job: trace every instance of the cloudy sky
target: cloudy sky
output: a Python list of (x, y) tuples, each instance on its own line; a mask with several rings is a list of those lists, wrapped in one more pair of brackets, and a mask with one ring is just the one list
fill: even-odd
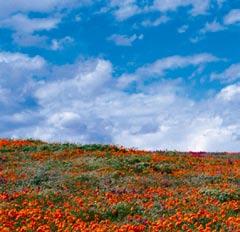
[(48, 141), (67, 141), (81, 143), (108, 143), (153, 150), (240, 151), (240, 0), (39, 0), (0, 0), (0, 137), (21, 138), (36, 138)]

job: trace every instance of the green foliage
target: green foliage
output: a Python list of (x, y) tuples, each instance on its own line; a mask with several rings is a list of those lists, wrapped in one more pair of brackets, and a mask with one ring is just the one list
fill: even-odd
[(46, 182), (50, 180), (50, 175), (49, 177), (48, 170), (50, 168), (46, 167), (42, 167), (38, 169), (32, 179), (30, 179), (30, 183), (31, 185), (35, 185), (39, 186), (40, 185), (44, 182)]
[(231, 193), (225, 192), (221, 190), (215, 189), (210, 189), (204, 188), (206, 189), (201, 189), (200, 192), (201, 193), (206, 196), (209, 196), (215, 198), (221, 202), (224, 202), (232, 200), (240, 200), (240, 191), (232, 192)]
[(127, 203), (123, 202), (121, 202), (117, 204), (112, 206), (109, 210), (105, 211), (107, 212), (101, 215), (102, 219), (108, 219), (112, 221), (120, 221), (124, 219), (127, 215), (131, 214), (131, 205)]
[(157, 163), (159, 164), (155, 164), (153, 167), (154, 170), (159, 172), (167, 174), (171, 174), (173, 172), (174, 168), (171, 164), (163, 163)]
[(88, 145), (82, 145), (78, 146), (80, 149), (88, 151), (100, 151), (109, 150), (110, 148), (110, 146), (109, 145), (95, 144), (90, 144)]
[(141, 173), (145, 170), (150, 166), (150, 160), (151, 158), (147, 156), (141, 156), (143, 157), (137, 156), (130, 156), (128, 157), (117, 157), (111, 158), (111, 157), (107, 160), (107, 164), (114, 168), (114, 169), (119, 170), (131, 171), (132, 170), (136, 173)]
[(79, 176), (74, 178), (74, 179), (76, 182), (80, 182), (81, 184), (85, 184), (89, 189), (89, 187), (94, 188), (96, 188), (99, 184), (99, 178), (97, 177), (93, 174), (83, 174)]
[(149, 163), (141, 162), (134, 165), (134, 172), (138, 173), (142, 173), (146, 168), (150, 166), (150, 164)]
[(193, 186), (201, 186), (209, 184), (216, 184), (221, 182), (222, 178), (220, 175), (216, 176), (209, 176), (201, 174), (199, 175), (195, 174), (197, 175), (187, 176), (185, 177), (184, 182), (186, 184)]

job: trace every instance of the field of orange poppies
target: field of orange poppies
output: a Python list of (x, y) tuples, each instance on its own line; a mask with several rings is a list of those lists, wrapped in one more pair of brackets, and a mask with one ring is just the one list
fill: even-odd
[(28, 140), (0, 140), (0, 232), (24, 231), (29, 232), (62, 231), (154, 231), (225, 231), (240, 232), (240, 154), (192, 152), (187, 153), (169, 152), (160, 151), (150, 152), (105, 145), (48, 144), (40, 141)]

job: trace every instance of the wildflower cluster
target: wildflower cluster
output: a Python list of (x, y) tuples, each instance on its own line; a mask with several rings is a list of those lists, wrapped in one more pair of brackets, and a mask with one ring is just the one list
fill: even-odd
[(26, 140), (7, 140), (0, 140), (0, 231), (7, 232), (17, 231), (22, 232), (34, 231), (38, 232), (55, 231), (117, 231), (121, 232), (128, 231), (172, 231), (230, 231), (235, 232), (240, 231), (240, 154), (220, 154), (197, 152), (182, 153), (157, 151), (149, 152), (113, 146), (101, 145), (49, 144), (40, 141)]

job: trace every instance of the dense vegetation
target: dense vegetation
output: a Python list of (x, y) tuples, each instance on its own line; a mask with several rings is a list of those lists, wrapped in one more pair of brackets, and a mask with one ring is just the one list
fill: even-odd
[(49, 144), (40, 141), (0, 140), (0, 231), (26, 231), (30, 232), (51, 231), (229, 231), (236, 232), (240, 230), (240, 154), (225, 154), (163, 152), (159, 151), (153, 152), (140, 151), (113, 146), (100, 145)]

